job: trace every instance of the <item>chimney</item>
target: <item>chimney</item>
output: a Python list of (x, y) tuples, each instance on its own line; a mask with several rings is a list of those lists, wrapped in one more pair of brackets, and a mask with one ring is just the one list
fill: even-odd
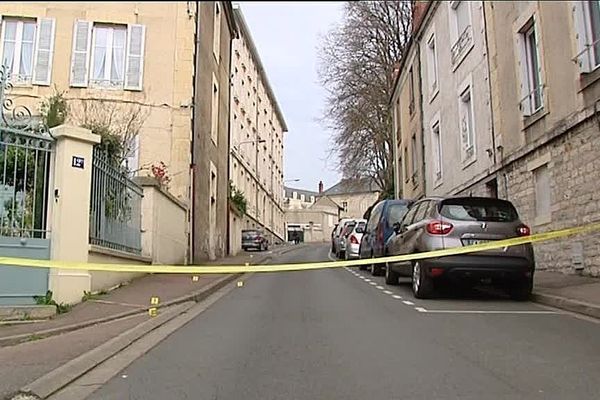
[(324, 186), (322, 181), (320, 181), (318, 186), (318, 190), (319, 194), (323, 193), (324, 189)]
[(412, 34), (414, 35), (418, 30), (423, 20), (425, 14), (431, 5), (431, 1), (419, 0), (413, 3), (412, 27)]

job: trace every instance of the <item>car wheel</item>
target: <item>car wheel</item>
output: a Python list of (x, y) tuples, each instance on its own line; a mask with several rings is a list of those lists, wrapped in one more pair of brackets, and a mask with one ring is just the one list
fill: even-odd
[(399, 281), (399, 274), (391, 269), (391, 267), (388, 262), (387, 264), (386, 262), (385, 273), (385, 283), (389, 285), (398, 285)]
[(433, 290), (433, 283), (430, 277), (427, 276), (424, 269), (419, 261), (415, 261), (413, 265), (412, 282), (412, 287), (413, 293), (415, 297), (421, 299), (425, 299), (431, 297)]
[(511, 299), (519, 301), (525, 301), (529, 300), (532, 292), (533, 284), (533, 278), (528, 278), (523, 280), (514, 282), (508, 287), (507, 291)]

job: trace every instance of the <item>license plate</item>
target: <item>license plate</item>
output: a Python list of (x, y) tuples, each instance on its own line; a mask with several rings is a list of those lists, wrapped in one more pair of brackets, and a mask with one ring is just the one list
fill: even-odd
[(462, 239), (463, 246), (464, 245), (474, 245), (492, 242), (494, 240), (486, 239)]

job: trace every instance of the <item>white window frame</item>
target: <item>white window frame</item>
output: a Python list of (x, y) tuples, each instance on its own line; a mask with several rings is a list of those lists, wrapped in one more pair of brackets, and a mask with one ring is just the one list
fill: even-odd
[(434, 118), (430, 124), (431, 140), (432, 153), (433, 161), (433, 180), (434, 184), (440, 183), (443, 179), (443, 150), (441, 132), (441, 122), (438, 114)]
[[(123, 90), (125, 86), (127, 67), (126, 69), (127, 59), (127, 48), (129, 40), (129, 35), (128, 26), (123, 24), (113, 24), (93, 23), (92, 27), (91, 44), (89, 64), (88, 80), (90, 87), (94, 88)], [(125, 41), (123, 51), (124, 54), (123, 59), (122, 80), (113, 84), (111, 75), (112, 71), (112, 47), (115, 29), (121, 30), (125, 30)], [(104, 68), (105, 68), (103, 79), (100, 81), (95, 78), (93, 69), (95, 65), (96, 50), (95, 48), (97, 29), (99, 28), (110, 28), (107, 41), (107, 50)], [(110, 51), (108, 51), (108, 42), (110, 42)]]
[[(544, 95), (543, 91), (544, 87), (542, 72), (542, 63), (539, 37), (538, 26), (535, 16), (531, 16), (518, 32), (518, 49), (520, 69), (521, 89), (521, 98), (519, 103), (522, 114), (526, 117), (534, 114), (544, 108)], [(535, 40), (535, 56), (531, 50), (531, 39)], [(535, 106), (536, 98), (536, 92), (539, 92), (539, 104)], [(533, 87), (536, 79), (538, 84), (537, 88)], [(534, 68), (533, 61), (535, 61), (537, 69)]]
[(439, 75), (438, 66), (437, 49), (435, 32), (432, 32), (429, 37), (426, 48), (427, 52), (427, 66), (428, 72), (429, 94), (429, 98), (431, 102), (439, 92)]
[[(472, 79), (469, 77), (460, 87), (458, 93), (458, 125), (460, 144), (461, 160), (463, 164), (463, 168), (469, 165), (476, 160), (476, 132), (474, 106), (474, 93)], [(466, 114), (469, 131), (466, 136), (466, 142), (463, 135), (463, 121), (465, 113)], [(468, 107), (466, 104), (468, 101)]]
[(220, 95), (219, 90), (219, 85), (216, 77), (214, 72), (212, 76), (211, 95), (211, 139), (216, 146), (218, 145), (219, 117), (219, 99)]
[[(15, 43), (15, 48), (13, 58), (13, 65), (11, 69), (11, 82), (18, 85), (31, 85), (32, 83), (36, 65), (36, 56), (37, 40), (39, 29), (39, 21), (34, 18), (20, 17), (11, 17), (13, 16), (0, 20), (1, 35), (0, 36), (0, 57), (1, 55), (0, 64), (3, 60), (4, 56), (4, 47), (6, 27), (5, 28), (6, 19), (17, 22), (14, 45)], [(22, 50), (23, 38), (23, 27), (25, 23), (31, 23), (35, 25), (35, 29), (32, 43), (31, 66), (31, 75), (29, 76), (22, 77), (20, 73), (20, 62)]]
[(220, 1), (214, 2), (213, 27), (213, 54), (218, 65), (220, 61), (221, 34), (222, 7)]
[[(474, 46), (473, 33), (473, 22), (471, 1), (464, 0), (448, 1), (448, 11), (451, 45), (450, 47), (451, 51), (452, 70), (454, 71), (459, 66), (466, 56)], [(458, 32), (458, 15), (457, 8), (461, 3), (465, 3), (468, 13), (468, 23), (466, 27), (462, 32)], [(464, 41), (460, 46), (458, 42)], [(455, 55), (455, 48), (457, 50)]]
[[(596, 0), (591, 1), (571, 1), (574, 24), (575, 36), (577, 42), (578, 54), (572, 60), (578, 63), (581, 73), (588, 73), (594, 71), (600, 67), (600, 54), (596, 54), (595, 45), (600, 47), (600, 35), (595, 41), (592, 28), (592, 19), (591, 4), (593, 1), (600, 2)], [(596, 63), (596, 58), (599, 61)]]

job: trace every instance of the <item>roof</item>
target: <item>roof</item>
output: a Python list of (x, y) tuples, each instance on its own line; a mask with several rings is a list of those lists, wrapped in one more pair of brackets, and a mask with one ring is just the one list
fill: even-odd
[(359, 193), (378, 192), (382, 190), (377, 183), (373, 179), (369, 178), (361, 178), (353, 179), (345, 178), (319, 195), (321, 196), (326, 195), (331, 195), (350, 194)]
[(306, 199), (310, 199), (310, 196), (318, 196), (318, 192), (311, 191), (302, 189), (293, 188), (285, 186), (284, 187), (285, 198), (292, 198), (292, 193), (295, 192), (297, 193), (299, 197), (304, 194)]
[(234, 4), (233, 7), (234, 14), (239, 27), (239, 31), (245, 38), (251, 51), (251, 53), (257, 66), (258, 71), (263, 82), (267, 93), (271, 101), (284, 132), (288, 132), (288, 128), (278, 103), (268, 79), (257, 49), (254, 43), (249, 29), (243, 16), (243, 14), (239, 4)]

